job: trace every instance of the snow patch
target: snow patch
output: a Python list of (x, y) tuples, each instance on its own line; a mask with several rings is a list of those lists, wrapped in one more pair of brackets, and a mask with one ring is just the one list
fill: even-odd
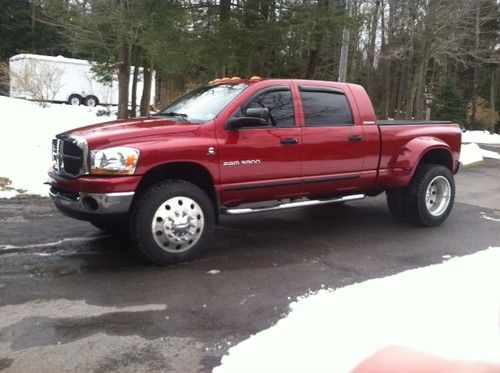
[(462, 143), (471, 143), (494, 144), (500, 144), (500, 134), (493, 133), (493, 134), (487, 131), (467, 131), (462, 134)]
[(460, 158), (460, 162), (462, 165), (466, 165), (482, 161), (484, 157), (487, 158), (500, 159), (500, 155), (499, 153), (482, 149), (476, 144), (472, 143), (473, 144), (462, 144), (461, 149)]
[(52, 104), (47, 108), (43, 108), (34, 102), (2, 96), (0, 96), (0, 110), (2, 117), (0, 124), (0, 148), (2, 152), (3, 159), (0, 163), (0, 177), (9, 178), (12, 182), (8, 190), (0, 190), (0, 198), (13, 198), (19, 193), (9, 189), (25, 189), (27, 194), (48, 196), (48, 186), (43, 184), (47, 179), (47, 171), (51, 165), (51, 140), (57, 134), (75, 128), (95, 123), (114, 120), (116, 116), (105, 116), (97, 117), (95, 113), (103, 107), (74, 106), (62, 104)]
[(6, 199), (10, 199), (16, 197), (19, 193), (18, 191), (14, 190), (0, 190), (0, 198)]
[(0, 245), (0, 250), (25, 250), (37, 248), (48, 248), (58, 246), (64, 243), (73, 242), (82, 242), (93, 241), (107, 236), (99, 236), (97, 237), (74, 237), (66, 238), (53, 242), (38, 244), (22, 245), (18, 246), (14, 245)]
[(483, 149), (479, 149), (481, 150), (481, 154), (483, 158), (489, 158), (496, 159), (500, 159), (500, 154), (496, 152)]
[(211, 275), (219, 274), (220, 272), (220, 270), (214, 269), (209, 271), (208, 270), (207, 274), (213, 274)]
[(231, 348), (213, 373), (247, 372), (349, 372), (375, 352), (386, 346), (400, 345), (454, 360), (477, 361), (500, 363), (500, 272), (497, 267), (500, 262), (500, 247), (492, 247), (487, 250), (459, 258), (453, 258), (441, 264), (412, 270), (384, 278), (371, 280), (335, 290), (321, 290), (316, 294), (290, 304), (291, 312), (272, 327), (255, 335)]
[(481, 212), (481, 218), (486, 219), (484, 220), (489, 220), (497, 222), (500, 222), (500, 219), (491, 217), (487, 215), (485, 214), (487, 213)]
[(463, 165), (467, 165), (478, 162), (482, 161), (483, 159), (481, 152), (481, 150), (477, 144), (462, 144), (461, 148), (460, 159), (460, 163)]

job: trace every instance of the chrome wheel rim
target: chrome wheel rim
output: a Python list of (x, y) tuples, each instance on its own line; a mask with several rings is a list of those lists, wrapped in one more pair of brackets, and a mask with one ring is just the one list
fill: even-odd
[(87, 106), (91, 107), (95, 107), (96, 105), (96, 101), (93, 99), (88, 99), (87, 102)]
[(437, 176), (430, 182), (427, 188), (426, 193), (425, 201), (428, 212), (433, 216), (439, 216), (443, 214), (446, 210), (449, 205), (451, 198), (451, 187), (449, 181), (443, 176)]
[(179, 197), (171, 198), (161, 204), (155, 213), (151, 224), (152, 232), (155, 242), (164, 250), (170, 253), (179, 253), (184, 252), (192, 248), (199, 240), (202, 234), (204, 225), (204, 215), (202, 210), (198, 203), (189, 197)]

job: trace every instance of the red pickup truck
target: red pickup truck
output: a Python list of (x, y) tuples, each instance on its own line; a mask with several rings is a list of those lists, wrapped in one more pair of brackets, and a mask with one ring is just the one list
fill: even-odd
[(116, 121), (81, 128), (57, 135), (53, 142), (53, 166), (49, 173), (50, 194), (57, 208), (68, 216), (87, 221), (106, 231), (128, 230), (135, 246), (147, 257), (158, 264), (181, 262), (197, 257), (209, 243), (220, 214), (242, 214), (321, 204), (346, 202), (386, 192), (388, 207), (397, 219), (432, 227), (443, 222), (451, 211), (455, 194), (454, 174), (458, 171), (461, 131), (456, 123), (431, 121), (377, 121), (371, 102), (365, 90), (360, 85), (322, 81), (262, 79), (255, 77), (247, 80), (236, 78), (217, 80), (184, 95), (165, 109), (149, 117)]

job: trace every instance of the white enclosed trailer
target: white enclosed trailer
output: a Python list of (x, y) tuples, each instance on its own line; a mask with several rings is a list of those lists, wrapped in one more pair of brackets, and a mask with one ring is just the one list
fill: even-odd
[[(67, 58), (60, 56), (55, 57), (31, 54), (21, 54), (11, 57), (9, 62), (10, 70), (10, 97), (32, 100), (38, 100), (58, 102), (66, 102), (73, 105), (86, 105), (91, 106), (100, 105), (118, 105), (118, 81), (116, 73), (111, 83), (101, 83), (96, 75), (91, 69), (92, 63), (86, 60)], [(143, 76), (141, 68), (138, 75), (137, 92), (137, 104), (140, 104), (143, 88)], [(153, 73), (150, 104), (154, 105), (155, 83), (154, 74)], [(132, 83), (132, 67), (131, 72), (129, 92), (129, 100), (131, 99)]]

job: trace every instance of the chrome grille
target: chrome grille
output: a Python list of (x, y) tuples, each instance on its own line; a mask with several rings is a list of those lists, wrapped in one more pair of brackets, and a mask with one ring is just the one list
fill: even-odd
[(86, 140), (80, 137), (59, 135), (54, 139), (52, 141), (52, 158), (54, 171), (59, 175), (71, 178), (75, 178), (88, 173), (88, 148)]

